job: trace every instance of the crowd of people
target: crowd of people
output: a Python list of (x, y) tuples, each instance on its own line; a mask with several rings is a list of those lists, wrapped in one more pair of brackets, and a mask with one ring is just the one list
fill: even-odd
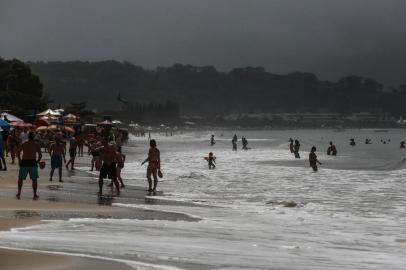
[[(87, 153), (91, 158), (89, 166), (91, 171), (99, 171), (99, 195), (103, 195), (103, 187), (104, 179), (111, 179), (111, 186), (115, 186), (116, 190), (116, 194), (120, 194), (120, 190), (125, 187), (121, 173), (125, 163), (126, 157), (122, 152), (122, 145), (127, 139), (127, 134), (118, 129), (103, 129), (85, 134), (79, 131), (75, 132), (67, 132), (61, 129), (57, 130), (53, 130), (37, 131), (26, 128), (16, 128), (12, 130), (1, 130), (0, 135), (0, 146), (1, 168), (7, 171), (7, 163), (6, 158), (10, 157), (11, 164), (19, 163), (18, 180), (18, 191), (16, 195), (17, 199), (20, 199), (24, 180), (29, 176), (32, 181), (33, 195), (34, 200), (38, 200), (37, 188), (39, 176), (38, 168), (44, 168), (46, 165), (42, 155), (48, 154), (50, 158), (50, 170), (49, 181), (53, 181), (54, 171), (58, 170), (59, 182), (63, 182), (62, 175), (63, 166), (68, 170), (75, 170), (75, 162), (78, 157), (83, 157), (85, 153), (85, 147), (87, 147)], [(157, 187), (158, 177), (162, 177), (162, 173), (160, 169), (160, 153), (154, 140), (151, 140), (148, 156), (143, 163), (148, 162), (147, 172), (147, 176), (149, 187), (148, 191), (155, 192)]]

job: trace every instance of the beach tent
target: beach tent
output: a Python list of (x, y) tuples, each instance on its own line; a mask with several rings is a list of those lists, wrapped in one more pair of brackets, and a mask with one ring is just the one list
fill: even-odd
[(75, 114), (70, 113), (66, 115), (65, 114), (64, 119), (65, 119), (69, 121), (76, 121), (77, 117), (78, 116), (73, 115)]
[(112, 123), (112, 124), (116, 124), (120, 125), (123, 124), (121, 121), (117, 120), (113, 120)]
[(4, 113), (1, 113), (1, 118), (4, 119), (5, 115), (10, 122), (17, 121), (23, 121), (22, 119), (18, 118), (19, 117), (13, 115), (6, 112), (2, 112)]
[(61, 116), (61, 113), (59, 112), (54, 111), (50, 109), (48, 109), (42, 112), (37, 114), (37, 116), (47, 116), (56, 117)]
[(11, 128), (11, 125), (7, 122), (1, 119), (0, 120), (0, 126), (3, 130), (7, 130)]

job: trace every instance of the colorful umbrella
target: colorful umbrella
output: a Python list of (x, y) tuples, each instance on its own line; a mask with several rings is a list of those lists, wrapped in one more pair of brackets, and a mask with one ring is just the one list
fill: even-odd
[(11, 128), (11, 125), (5, 121), (1, 119), (0, 120), (0, 126), (2, 129), (7, 130)]
[(32, 123), (37, 126), (49, 126), (50, 123), (46, 120), (44, 119), (38, 119), (32, 122)]
[(16, 122), (11, 122), (11, 126), (16, 127), (32, 127), (33, 125), (29, 123), (26, 123), (22, 121), (14, 121)]

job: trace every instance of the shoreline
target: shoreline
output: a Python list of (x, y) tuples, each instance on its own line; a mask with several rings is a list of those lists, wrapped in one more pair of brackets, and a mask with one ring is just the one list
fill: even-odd
[[(26, 180), (23, 189), (23, 195), (21, 200), (17, 200), (13, 195), (17, 187), (17, 177), (18, 169), (17, 165), (8, 164), (8, 171), (0, 171), (0, 190), (7, 195), (0, 197), (0, 231), (7, 231), (15, 229), (28, 227), (45, 223), (41, 216), (50, 213), (57, 216), (69, 216), (73, 213), (110, 215), (115, 213), (120, 214), (128, 213), (127, 209), (105, 205), (86, 203), (72, 201), (64, 202), (54, 201), (40, 196), (51, 184), (48, 180), (49, 170), (49, 166), (40, 172), (40, 177), (38, 188), (40, 199), (34, 202), (31, 197), (32, 192), (30, 180)], [(132, 270), (133, 268), (122, 262), (107, 259), (86, 257), (72, 254), (57, 253), (38, 250), (18, 249), (10, 247), (1, 246), (0, 242), (0, 252), (1, 270), (68, 270), (72, 269), (79, 270), (108, 270), (112, 269), (125, 270)], [(77, 176), (71, 176), (64, 170), (65, 184), (68, 180), (74, 180)], [(47, 164), (49, 164), (49, 160), (48, 156), (44, 155)], [(57, 185), (57, 180), (53, 182)]]

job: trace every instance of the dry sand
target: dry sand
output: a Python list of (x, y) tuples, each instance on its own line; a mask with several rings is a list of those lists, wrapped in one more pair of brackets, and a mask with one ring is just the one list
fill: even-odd
[[(18, 166), (9, 164), (8, 171), (0, 171), (0, 189), (9, 191), (10, 196), (6, 197), (0, 198), (0, 230), (9, 230), (12, 228), (24, 227), (38, 224), (42, 222), (38, 217), (24, 216), (23, 218), (16, 216), (7, 215), (7, 213), (18, 211), (28, 211), (45, 212), (49, 211), (58, 212), (105, 213), (124, 212), (129, 210), (115, 207), (105, 206), (94, 204), (89, 204), (70, 202), (55, 202), (43, 200), (33, 201), (30, 196), (32, 195), (30, 188), (24, 190), (25, 195), (21, 200), (17, 200), (13, 195), (16, 191)], [(0, 249), (0, 269), (3, 270), (83, 270), (90, 270), (94, 269), (101, 270), (108, 270), (112, 269), (127, 270), (132, 268), (122, 263), (105, 260), (92, 259), (73, 256), (49, 254), (41, 252), (22, 251), (5, 249)], [(47, 181), (39, 181), (39, 194), (41, 194), (41, 190), (50, 183)], [(43, 179), (47, 179), (49, 174), (49, 170), (44, 170), (39, 173)], [(31, 181), (27, 180), (25, 184), (27, 187), (31, 185)]]

